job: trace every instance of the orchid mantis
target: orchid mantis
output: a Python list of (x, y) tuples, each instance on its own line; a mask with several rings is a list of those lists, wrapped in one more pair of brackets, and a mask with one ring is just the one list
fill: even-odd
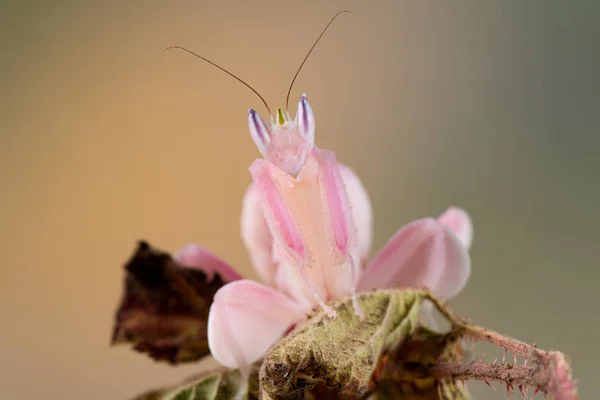
[[(217, 292), (209, 315), (208, 336), (211, 353), (222, 364), (248, 373), (250, 365), (260, 359), (275, 342), (316, 307), (322, 307), (332, 319), (336, 317), (334, 310), (327, 305), (330, 300), (351, 296), (355, 301), (356, 292), (401, 286), (426, 287), (443, 300), (451, 298), (463, 288), (470, 274), (469, 248), (472, 236), (471, 218), (462, 210), (452, 207), (438, 218), (424, 218), (407, 225), (398, 231), (371, 262), (367, 262), (372, 236), (372, 213), (369, 197), (360, 180), (352, 170), (336, 160), (335, 153), (315, 146), (316, 118), (306, 96), (301, 96), (295, 118), (278, 108), (268, 126), (255, 110), (249, 110), (247, 115), (250, 134), (263, 158), (256, 159), (249, 168), (253, 180), (244, 197), (241, 221), (242, 237), (256, 271), (265, 284), (235, 277)], [(207, 258), (207, 251), (195, 245), (188, 245), (177, 255), (185, 264), (201, 268), (202, 260)], [(224, 71), (253, 90), (270, 110), (263, 98), (248, 84), (219, 66), (191, 51), (181, 48)], [(302, 66), (334, 17), (325, 28), (303, 61)], [(361, 309), (354, 300), (355, 313), (361, 319)], [(299, 69), (288, 91), (289, 95)]]
[[(256, 159), (250, 167), (256, 193), (260, 200), (260, 206), (270, 232), (274, 239), (273, 258), (280, 261), (281, 274), (287, 275), (284, 279), (301, 281), (305, 286), (290, 285), (288, 294), (298, 301), (310, 305), (315, 301), (333, 318), (336, 313), (325, 304), (328, 300), (350, 294), (354, 297), (359, 273), (360, 261), (352, 208), (334, 152), (319, 149), (314, 145), (315, 131), (315, 117), (306, 96), (304, 94), (299, 101), (297, 114), (294, 120), (285, 117), (280, 108), (270, 130), (254, 110), (249, 110), (248, 119), (251, 136), (265, 159)], [(244, 237), (251, 248), (255, 232), (248, 232)], [(246, 208), (247, 213), (259, 212)], [(355, 304), (356, 311), (359, 316), (361, 312)]]

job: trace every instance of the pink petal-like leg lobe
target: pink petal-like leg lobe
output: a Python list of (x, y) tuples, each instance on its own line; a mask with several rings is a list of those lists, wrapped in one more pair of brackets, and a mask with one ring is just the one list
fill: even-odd
[(304, 258), (304, 246), (302, 238), (293, 217), (289, 211), (286, 203), (275, 182), (271, 176), (268, 163), (263, 160), (259, 159), (254, 161), (250, 168), (253, 180), (259, 191), (266, 221), (272, 233), (279, 242), (283, 245), (297, 258), (301, 260)]
[(471, 219), (467, 212), (465, 210), (455, 207), (449, 207), (443, 214), (438, 217), (437, 221), (441, 224), (452, 230), (462, 243), (466, 250), (469, 251), (472, 243), (473, 233), (473, 227)]
[(232, 368), (238, 368), (243, 372), (247, 372), (251, 364), (260, 359), (276, 341), (284, 335), (290, 326), (306, 317), (306, 309), (302, 309), (299, 305), (277, 290), (249, 280), (241, 280), (223, 286), (216, 294), (210, 310), (208, 321), (208, 340), (211, 353), (220, 364)]
[(362, 312), (358, 306), (356, 299), (356, 288), (360, 274), (360, 262), (357, 258), (359, 250), (357, 246), (357, 235), (353, 217), (352, 210), (344, 182), (341, 175), (334, 153), (326, 150), (318, 150), (318, 156), (320, 167), (320, 182), (323, 197), (326, 205), (326, 213), (329, 220), (331, 229), (336, 247), (341, 257), (348, 263), (352, 273), (351, 294), (355, 311), (358, 316), (362, 316)]
[(174, 259), (186, 267), (200, 270), (206, 273), (211, 280), (215, 273), (219, 274), (222, 279), (226, 282), (230, 282), (238, 280), (242, 278), (229, 264), (214, 255), (209, 251), (203, 247), (196, 244), (189, 243), (184, 246), (174, 255)]
[(360, 261), (367, 259), (371, 248), (373, 232), (373, 218), (371, 202), (367, 192), (361, 181), (352, 169), (338, 162), (340, 173), (346, 189), (347, 195), (351, 205), (353, 219), (356, 230), (356, 235), (357, 245), (359, 249)]
[(443, 300), (453, 298), (465, 287), (471, 272), (471, 263), (469, 254), (460, 240), (449, 228), (443, 226), (443, 231), (436, 236), (434, 248), (430, 263), (432, 270), (437, 265), (441, 266), (437, 281), (432, 281), (430, 289), (434, 295)]
[(300, 270), (295, 263), (290, 263), (282, 262), (277, 270), (275, 280), (275, 287), (279, 290), (295, 300), (295, 301), (304, 305), (308, 308), (312, 308), (314, 305), (314, 296), (306, 285), (300, 274)]
[(426, 271), (427, 255), (428, 243), (439, 229), (434, 220), (429, 218), (415, 221), (404, 226), (398, 230), (367, 266), (359, 287), (360, 291), (391, 288), (402, 286), (417, 286), (422, 285), (429, 272)]
[(349, 203), (345, 189), (336, 161), (334, 153), (322, 149), (319, 153), (321, 172), (321, 179), (322, 189), (329, 213), (330, 221), (336, 246), (340, 253), (344, 256), (348, 255), (352, 231), (352, 218)]
[(265, 219), (259, 191), (253, 182), (248, 188), (244, 197), (241, 218), (241, 231), (242, 239), (250, 257), (251, 262), (256, 272), (264, 282), (270, 285), (274, 285), (277, 266), (277, 262), (273, 258), (273, 238)]
[(383, 288), (404, 287), (424, 287), (430, 289), (433, 294), (442, 299), (446, 299), (454, 296), (463, 288), (470, 274), (470, 258), (462, 244), (450, 230), (430, 218), (412, 222), (399, 230), (384, 247), (368, 266), (359, 287), (361, 291)]

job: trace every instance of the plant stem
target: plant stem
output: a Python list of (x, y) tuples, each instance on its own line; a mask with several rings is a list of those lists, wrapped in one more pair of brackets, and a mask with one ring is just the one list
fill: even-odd
[[(428, 295), (426, 296), (464, 337), (487, 342), (503, 348), (505, 352), (510, 351), (525, 358), (525, 365), (521, 366), (502, 363), (498, 364), (470, 363), (472, 364), (448, 363), (435, 363), (424, 367), (431, 374), (452, 379), (473, 379), (487, 381), (500, 381), (505, 382), (509, 394), (516, 385), (524, 395), (525, 388), (533, 387), (535, 392), (540, 391), (551, 394), (555, 400), (578, 400), (576, 384), (572, 378), (570, 365), (566, 356), (561, 352), (540, 350), (535, 344), (531, 345), (482, 327), (471, 324), (464, 319), (457, 316), (435, 297)], [(525, 366), (529, 360), (535, 365), (529, 367)]]

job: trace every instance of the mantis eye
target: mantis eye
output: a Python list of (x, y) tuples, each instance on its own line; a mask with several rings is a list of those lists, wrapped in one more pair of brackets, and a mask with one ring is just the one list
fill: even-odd
[(315, 131), (315, 121), (314, 114), (305, 94), (303, 94), (299, 102), (298, 107), (297, 113), (295, 119), (296, 124), (298, 133), (309, 142), (311, 147), (314, 143)]
[(271, 141), (271, 132), (267, 126), (255, 110), (250, 109), (248, 112), (248, 121), (250, 133), (253, 140), (259, 150), (264, 157), (268, 147)]

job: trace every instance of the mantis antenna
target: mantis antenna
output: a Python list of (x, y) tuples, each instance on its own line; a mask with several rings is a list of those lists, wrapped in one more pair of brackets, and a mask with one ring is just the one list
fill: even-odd
[[(182, 46), (171, 46), (164, 49), (167, 50), (176, 49), (184, 51), (202, 60), (219, 69), (243, 84), (258, 96), (268, 110), (269, 115), (272, 115), (271, 110), (266, 101), (252, 86), (231, 72), (206, 58)], [(342, 10), (337, 13), (329, 22), (318, 37), (306, 55), (297, 71), (296, 72), (290, 84), (286, 98), (286, 111), (288, 108), (290, 95), (294, 84), (302, 68), (315, 47), (329, 27), (338, 16), (343, 13), (352, 13), (348, 10)]]
[(224, 68), (211, 61), (200, 55), (184, 47), (178, 46), (170, 46), (164, 50), (177, 49), (182, 50), (208, 63), (224, 72), (237, 80), (243, 84), (255, 93), (260, 99), (266, 107), (271, 116), (271, 110), (264, 98), (251, 86), (246, 82), (237, 76), (230, 72)]
[(296, 79), (305, 63), (315, 47), (329, 27), (340, 14), (345, 13), (352, 13), (348, 10), (342, 10), (337, 13), (329, 22), (318, 37), (306, 55), (300, 66), (296, 72), (290, 84), (286, 98), (286, 110), (288, 110), (289, 100), (292, 88), (294, 84)]

